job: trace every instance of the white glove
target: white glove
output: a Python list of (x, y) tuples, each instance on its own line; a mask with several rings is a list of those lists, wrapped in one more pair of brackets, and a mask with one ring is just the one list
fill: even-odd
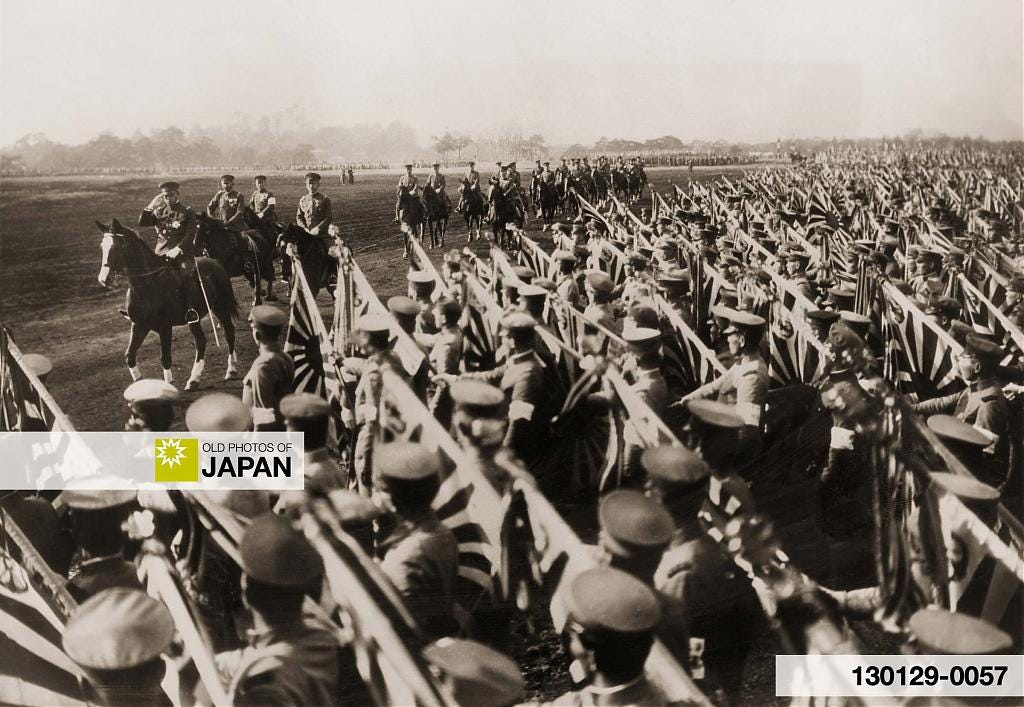
[(181, 255), (182, 252), (180, 247), (176, 246), (165, 252), (165, 255), (167, 258), (172, 259), (176, 258)]

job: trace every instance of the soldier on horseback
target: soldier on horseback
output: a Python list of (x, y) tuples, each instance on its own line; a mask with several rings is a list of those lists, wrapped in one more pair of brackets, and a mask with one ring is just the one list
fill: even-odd
[(235, 176), (226, 174), (220, 177), (221, 188), (214, 196), (209, 203), (206, 210), (207, 215), (221, 222), (226, 229), (236, 233), (245, 230), (243, 219), (245, 204), (243, 196), (234, 187)]
[(311, 235), (326, 238), (333, 218), (331, 201), (327, 196), (319, 192), (321, 178), (318, 173), (310, 172), (305, 175), (307, 194), (300, 199), (297, 211), (296, 223)]
[(466, 173), (462, 180), (462, 184), (459, 189), (460, 195), (459, 202), (456, 208), (457, 212), (461, 213), (463, 209), (467, 189), (479, 191), (479, 185), (480, 175), (475, 169), (475, 162), (471, 160), (468, 164), (468, 168)]
[(413, 166), (410, 162), (404, 165), (406, 172), (400, 179), (396, 191), (396, 198), (394, 223), (399, 223), (399, 219), (403, 192), (407, 193), (411, 196), (415, 196), (418, 188), (418, 179), (412, 172)]
[(258, 218), (265, 222), (275, 221), (276, 215), (276, 199), (273, 193), (266, 189), (267, 176), (262, 175), (257, 175), (254, 179), (255, 189), (252, 194), (249, 201), (249, 206)]
[(447, 211), (451, 211), (451, 202), (446, 190), (446, 180), (445, 175), (439, 172), (440, 164), (436, 162), (432, 164), (433, 172), (427, 177), (427, 186), (432, 187), (445, 205)]
[[(179, 183), (172, 181), (165, 181), (159, 185), (161, 193), (152, 199), (149, 205), (143, 210), (138, 223), (139, 227), (152, 226), (156, 229), (157, 238), (155, 253), (165, 258), (174, 266), (185, 272), (174, 280), (179, 294), (184, 293), (183, 300), (188, 303), (187, 291), (195, 265), (195, 239), (197, 231), (196, 215), (191, 208), (180, 202)], [(186, 323), (193, 323), (199, 321), (199, 314), (189, 305), (185, 313)], [(121, 310), (122, 315), (127, 316), (127, 312)]]

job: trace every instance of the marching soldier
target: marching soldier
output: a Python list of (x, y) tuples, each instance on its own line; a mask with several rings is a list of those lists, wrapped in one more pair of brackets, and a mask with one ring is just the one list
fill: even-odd
[(208, 216), (221, 222), (227, 230), (239, 232), (246, 229), (243, 219), (245, 204), (244, 197), (234, 188), (235, 176), (226, 173), (220, 179), (221, 188), (214, 196), (209, 203), (206, 210)]
[(166, 668), (162, 655), (169, 652), (176, 633), (173, 618), (164, 604), (145, 593), (140, 587), (128, 588), (119, 587), (104, 590), (80, 604), (70, 618), (61, 639), (65, 654), (81, 668), (91, 692), (89, 702), (117, 707), (160, 705), (167, 701), (161, 688)]
[(709, 400), (690, 400), (685, 404), (690, 416), (685, 429), (687, 446), (695, 452), (709, 467), (712, 477), (712, 484), (717, 481), (728, 496), (740, 503), (735, 513), (753, 513), (756, 509), (753, 493), (738, 471), (753, 462), (749, 444), (744, 444), (739, 434), (745, 424), (730, 405)]
[(285, 419), (287, 432), (303, 432), (304, 444), (304, 475), (307, 489), (325, 493), (335, 489), (346, 488), (347, 476), (341, 466), (327, 447), (330, 429), (331, 408), (328, 402), (320, 396), (308, 393), (296, 393), (285, 396), (280, 403), (281, 414)]
[(407, 273), (407, 279), (409, 283), (410, 294), (419, 307), (419, 312), (416, 317), (415, 333), (420, 334), (432, 335), (438, 333), (438, 324), (434, 314), (434, 302), (432, 298), (436, 285), (434, 278), (430, 273), (424, 270), (414, 270)]
[(413, 166), (410, 162), (404, 165), (406, 173), (400, 177), (396, 190), (396, 199), (394, 223), (399, 223), (402, 196), (403, 192), (412, 196), (416, 195), (418, 187), (418, 179), (413, 173)]
[(592, 325), (597, 324), (615, 334), (619, 334), (621, 330), (621, 324), (616, 316), (613, 304), (613, 296), (614, 284), (610, 277), (601, 271), (592, 271), (586, 276), (585, 287), (589, 303), (583, 313), (586, 323), (583, 333), (588, 344), (589, 352), (603, 351), (608, 336)]
[(270, 513), (265, 513), (253, 519), (246, 529), (239, 545), (242, 569), (241, 590), (245, 606), (252, 611), (253, 627), (247, 636), (247, 645), (240, 649), (219, 653), (216, 657), (217, 666), (229, 685), (228, 692), (232, 705), (283, 704), (365, 704), (370, 698), (359, 675), (354, 652), (350, 646), (339, 644), (334, 627), (304, 613), (303, 607), (306, 599), (319, 600), (323, 584), (323, 567), (321, 558), (303, 534), (294, 529), (289, 519)]
[[(392, 296), (387, 302), (388, 310), (401, 330), (407, 334), (424, 353), (429, 353), (429, 340), (435, 334), (422, 334), (417, 331), (420, 325), (420, 318), (423, 314), (424, 306), (406, 296)], [(430, 370), (428, 357), (423, 357), (417, 370), (409, 381), (410, 385), (420, 400), (426, 401), (430, 378)], [(435, 320), (432, 312), (433, 308), (431, 303), (425, 306), (431, 310), (429, 321), (433, 328)]]
[(669, 705), (666, 695), (646, 677), (644, 667), (662, 617), (661, 607), (654, 592), (637, 579), (624, 572), (609, 568), (597, 568), (584, 571), (574, 578), (564, 598), (568, 616), (569, 651), (577, 667), (583, 668), (585, 685), (556, 699), (553, 705)]
[(815, 301), (816, 297), (807, 275), (807, 268), (810, 261), (810, 255), (802, 249), (798, 248), (791, 248), (786, 255), (786, 273), (787, 277), (794, 285), (799, 292), (811, 302)]
[(259, 347), (259, 352), (249, 371), (243, 380), (242, 402), (251, 408), (255, 431), (284, 431), (284, 425), (279, 406), (281, 399), (291, 392), (294, 378), (294, 364), (290, 356), (283, 351), (280, 342), (281, 333), (288, 320), (286, 313), (273, 306), (262, 305), (254, 307), (250, 317), (254, 339)]
[(745, 421), (749, 433), (755, 433), (759, 428), (766, 398), (768, 381), (767, 367), (762, 355), (760, 346), (766, 320), (748, 312), (721, 308), (721, 312), (728, 318), (729, 326), (722, 332), (727, 338), (730, 352), (736, 361), (724, 375), (712, 382), (701, 387), (684, 397), (680, 402), (717, 395), (717, 400), (734, 404), (737, 414)]
[(459, 187), (460, 196), (456, 211), (461, 213), (465, 202), (465, 192), (474, 190), (479, 191), (480, 174), (475, 169), (475, 162), (471, 160), (468, 164), (467, 171), (463, 178), (463, 184)]
[(264, 175), (257, 175), (254, 179), (255, 188), (249, 200), (249, 206), (258, 218), (265, 222), (272, 222), (276, 220), (276, 198), (273, 193), (266, 188), (267, 177)]
[(576, 280), (576, 266), (578, 259), (572, 252), (564, 250), (554, 252), (553, 257), (558, 265), (558, 271), (555, 276), (556, 292), (559, 300), (575, 308), (579, 302), (580, 296), (579, 287)]
[(455, 634), (459, 629), (454, 613), (454, 585), (458, 570), (458, 543), (453, 533), (438, 518), (431, 505), (440, 487), (440, 462), (436, 453), (419, 443), (395, 442), (381, 446), (376, 450), (373, 466), (375, 488), (398, 517), (398, 523), (389, 536), (380, 543), (381, 568), (401, 595), (409, 609), (427, 636), (434, 639)]
[(296, 218), (296, 223), (311, 235), (326, 238), (333, 219), (332, 207), (330, 199), (319, 191), (321, 180), (320, 174), (314, 172), (310, 172), (305, 175), (305, 185), (308, 193), (303, 195), (299, 202)]
[[(463, 335), (460, 323), (462, 308), (456, 300), (447, 298), (438, 301), (435, 307), (436, 320), (441, 323), (441, 328), (435, 336), (418, 337), (426, 340), (430, 347), (429, 359), (431, 368), (438, 373), (457, 375), (460, 371), (463, 349)], [(431, 399), (430, 410), (446, 430), (449, 426), (452, 413), (452, 398), (448, 387), (438, 384)]]

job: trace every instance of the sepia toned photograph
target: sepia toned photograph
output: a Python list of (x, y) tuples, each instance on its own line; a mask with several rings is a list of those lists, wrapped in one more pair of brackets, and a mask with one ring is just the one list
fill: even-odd
[(710, 707), (1024, 704), (1024, 5), (1018, 0), (710, 0), (442, 2), (0, 0), (0, 705), (345, 705), (349, 706), (678, 705)]

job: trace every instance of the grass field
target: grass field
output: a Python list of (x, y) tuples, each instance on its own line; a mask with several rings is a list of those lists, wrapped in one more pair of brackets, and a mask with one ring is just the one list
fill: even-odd
[[(102, 177), (3, 179), (0, 191), (0, 322), (8, 326), (22, 351), (44, 353), (55, 365), (46, 384), (76, 427), (85, 430), (116, 430), (124, 426), (125, 410), (122, 391), (132, 381), (122, 358), (128, 338), (128, 324), (116, 311), (124, 302), (125, 283), (122, 278), (112, 290), (103, 290), (95, 279), (100, 266), (100, 235), (93, 221), (109, 222), (114, 216), (127, 225), (135, 224), (141, 209), (157, 191), (156, 185), (165, 178), (176, 178), (181, 184), (182, 200), (197, 210), (203, 209), (219, 186), (214, 176), (168, 175), (162, 178)], [(400, 233), (392, 222), (396, 173), (357, 174), (357, 184), (341, 186), (336, 175), (325, 175), (323, 191), (332, 199), (335, 218), (367, 277), (383, 299), (405, 291), (407, 262), (402, 260)], [(516, 656), (523, 667), (531, 694), (549, 699), (565, 688), (565, 674), (557, 638), (549, 630), (539, 641), (523, 634), (524, 624), (514, 626), (520, 648)], [(774, 639), (767, 635), (749, 662), (745, 686), (749, 704), (772, 703)], [(224, 381), (226, 348), (217, 350), (210, 335), (202, 389), (186, 395), (187, 401), (212, 390), (241, 394), (241, 380)], [(279, 217), (292, 222), (299, 197), (305, 192), (300, 173), (270, 174), (269, 186), (277, 196)], [(188, 376), (194, 353), (191, 335), (184, 328), (176, 330), (173, 352), (175, 382), (181, 387)], [(147, 377), (160, 377), (158, 339), (152, 334), (139, 353), (140, 366)], [(237, 336), (240, 370), (244, 375), (257, 350), (243, 322)], [(684, 169), (650, 170), (649, 175), (658, 191), (667, 192), (671, 181), (684, 183), (689, 175)], [(462, 246), (466, 232), (459, 216), (451, 221), (446, 247)], [(251, 304), (251, 288), (240, 278), (235, 280), (235, 290), (244, 315)], [(707, 180), (737, 169), (697, 169), (694, 179)], [(333, 302), (323, 291), (317, 298), (325, 315), (329, 318)], [(595, 520), (589, 517), (573, 521), (585, 535)], [(546, 240), (533, 221), (526, 230), (531, 237)], [(279, 280), (275, 285), (279, 298), (287, 298), (287, 286)], [(156, 240), (151, 229), (142, 229), (147, 243)], [(240, 175), (239, 183), (247, 194), (248, 175)], [(440, 260), (441, 250), (431, 254)]]

